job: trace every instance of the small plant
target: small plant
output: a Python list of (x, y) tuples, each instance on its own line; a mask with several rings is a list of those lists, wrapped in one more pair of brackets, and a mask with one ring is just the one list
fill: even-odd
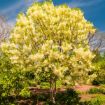
[(93, 88), (89, 90), (88, 93), (93, 94), (99, 93), (104, 94), (105, 94), (105, 90), (100, 88)]

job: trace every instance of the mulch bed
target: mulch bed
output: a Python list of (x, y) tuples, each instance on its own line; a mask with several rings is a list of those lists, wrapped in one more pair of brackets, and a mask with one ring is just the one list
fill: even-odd
[[(49, 94), (50, 92), (50, 90), (48, 89), (40, 89), (35, 87), (31, 87), (29, 88), (33, 95), (42, 94)], [(89, 85), (80, 85), (82, 86), (78, 85), (80, 86), (75, 86), (71, 89), (73, 89), (77, 91), (85, 92), (92, 88), (96, 87), (95, 86)], [(25, 100), (20, 100), (18, 101), (19, 105), (33, 105), (30, 103), (32, 103), (30, 99), (28, 100), (29, 99)], [(87, 99), (94, 97), (93, 96), (88, 94), (87, 96), (86, 94), (84, 95), (85, 94), (79, 96), (84, 100)], [(61, 88), (59, 88), (55, 91), (58, 92), (63, 92), (67, 89)], [(38, 105), (43, 105), (43, 102), (39, 102)], [(31, 104), (28, 104), (29, 103)]]
[(91, 89), (92, 88), (96, 87), (95, 86), (89, 85), (77, 85), (79, 86), (74, 86), (73, 89), (77, 91), (85, 92)]

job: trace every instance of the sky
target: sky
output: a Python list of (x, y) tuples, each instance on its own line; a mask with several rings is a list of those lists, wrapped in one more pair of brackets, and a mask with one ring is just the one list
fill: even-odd
[[(89, 21), (93, 23), (96, 28), (100, 31), (105, 32), (105, 0), (53, 0), (54, 5), (59, 5), (65, 3), (71, 7), (72, 8), (77, 7), (81, 9), (84, 13), (85, 18)], [(18, 14), (18, 13), (23, 12), (25, 12), (29, 6), (33, 3), (34, 0), (0, 0), (0, 15), (6, 18), (7, 22), (11, 25), (15, 24), (16, 18)], [(42, 0), (37, 0), (40, 1)]]

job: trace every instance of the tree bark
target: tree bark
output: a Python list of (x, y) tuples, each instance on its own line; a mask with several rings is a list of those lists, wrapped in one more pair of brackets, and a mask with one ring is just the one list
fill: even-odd
[(53, 85), (54, 81), (53, 82), (52, 78), (50, 78), (50, 101), (55, 104), (55, 91), (54, 93), (55, 89)]

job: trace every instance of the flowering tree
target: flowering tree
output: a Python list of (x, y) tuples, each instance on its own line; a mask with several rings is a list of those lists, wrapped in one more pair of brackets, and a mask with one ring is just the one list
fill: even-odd
[(83, 80), (87, 80), (88, 76), (89, 77), (88, 73), (92, 70), (91, 60), (92, 60), (94, 56), (93, 55), (89, 49), (87, 38), (87, 36), (90, 32), (91, 35), (94, 34), (95, 30), (92, 24), (85, 19), (84, 15), (80, 9), (72, 8), (68, 7), (67, 5), (55, 6), (50, 2), (46, 2), (42, 3), (36, 3), (31, 6), (27, 11), (26, 14), (19, 14), (17, 20), (16, 24), (9, 38), (10, 39), (8, 42), (2, 43), (2, 49), (10, 59), (11, 61), (15, 66), (23, 71), (34, 71), (34, 72), (39, 78), (42, 77), (46, 78), (47, 82), (51, 83), (50, 84), (50, 89), (52, 92), (52, 101), (53, 99), (53, 95), (54, 85), (56, 88), (56, 82), (59, 78), (60, 79), (65, 82), (70, 82), (72, 81), (74, 83), (78, 82), (83, 82)]

